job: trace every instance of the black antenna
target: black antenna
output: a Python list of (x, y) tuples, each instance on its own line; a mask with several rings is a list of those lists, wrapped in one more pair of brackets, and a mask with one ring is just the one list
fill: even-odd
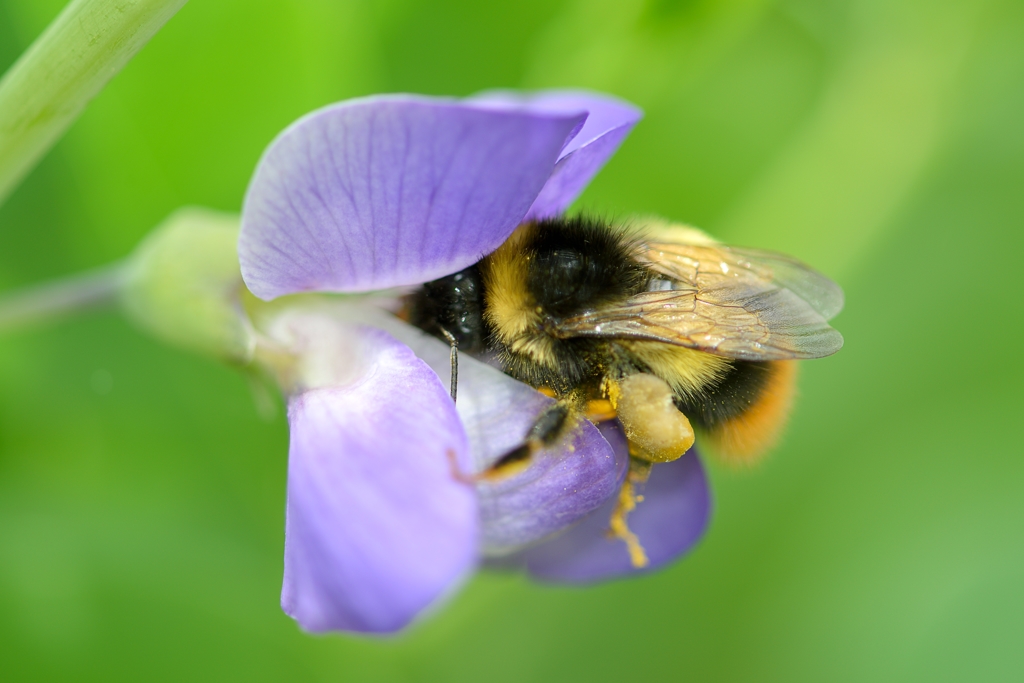
[(443, 328), (439, 327), (441, 332), (451, 345), (450, 360), (451, 369), (450, 390), (450, 394), (454, 404), (456, 400), (457, 390), (458, 364), (458, 340), (449, 332)]

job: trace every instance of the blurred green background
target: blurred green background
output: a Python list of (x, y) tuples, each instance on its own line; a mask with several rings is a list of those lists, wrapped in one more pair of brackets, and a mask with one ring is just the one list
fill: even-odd
[[(1024, 233), (1024, 4), (1016, 0), (924, 2), (881, 0), (595, 0), (474, 3), (451, 0), (192, 0), (110, 84), (0, 211), (0, 292), (122, 258), (162, 218), (183, 203), (236, 211), (260, 151), (291, 120), (325, 103), (384, 90), (460, 95), (491, 87), (581, 86), (612, 92), (642, 105), (647, 116), (581, 201), (611, 215), (653, 213), (699, 225), (729, 242), (792, 252), (837, 279), (847, 291), (847, 310), (835, 321), (847, 344), (836, 357), (804, 364), (801, 400), (783, 445), (755, 472), (712, 471), (717, 511), (708, 535), (692, 555), (659, 575), (580, 590), (536, 586), (517, 576), (481, 575), (436, 616), (394, 640), (306, 636), (279, 610), (287, 433), (283, 416), (261, 421), (242, 377), (226, 367), (167, 348), (137, 332), (115, 312), (94, 313), (0, 339), (0, 680), (282, 681), (996, 681), (1024, 680), (1024, 465), (1020, 294)], [(62, 0), (0, 0), (0, 71), (10, 65), (61, 9)]]

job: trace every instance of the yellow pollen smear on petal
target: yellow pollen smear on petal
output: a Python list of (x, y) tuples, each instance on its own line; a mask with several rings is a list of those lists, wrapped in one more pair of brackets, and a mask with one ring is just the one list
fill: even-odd
[(609, 535), (613, 538), (617, 538), (623, 541), (626, 545), (632, 566), (637, 569), (645, 568), (649, 563), (648, 557), (637, 536), (629, 529), (627, 517), (644, 498), (636, 494), (636, 486), (645, 483), (650, 474), (651, 466), (649, 462), (631, 459), (628, 474), (620, 490), (616, 506), (612, 514), (609, 525)]

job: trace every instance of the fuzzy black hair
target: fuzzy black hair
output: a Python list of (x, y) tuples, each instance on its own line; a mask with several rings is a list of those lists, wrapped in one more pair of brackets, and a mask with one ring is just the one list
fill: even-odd
[(538, 223), (530, 241), (524, 248), (530, 255), (527, 288), (546, 315), (556, 318), (564, 318), (622, 300), (643, 290), (650, 276), (648, 271), (633, 258), (634, 245), (629, 235), (621, 230), (609, 227), (608, 223), (586, 216), (575, 216), (543, 220)]
[(726, 422), (743, 414), (757, 403), (769, 382), (773, 368), (772, 363), (766, 362), (737, 360), (732, 362), (728, 370), (715, 385), (707, 388), (697, 397), (688, 397), (677, 394), (674, 398), (675, 405), (697, 425), (708, 430), (713, 430)]

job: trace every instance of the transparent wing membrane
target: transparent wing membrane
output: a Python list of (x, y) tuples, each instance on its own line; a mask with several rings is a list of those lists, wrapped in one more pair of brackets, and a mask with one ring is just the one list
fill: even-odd
[(618, 306), (606, 307), (561, 321), (558, 327), (559, 337), (594, 336), (644, 339), (671, 343), (743, 360), (773, 360), (818, 358), (837, 352), (842, 345), (842, 336), (826, 322), (843, 307), (842, 290), (830, 280), (796, 260), (770, 252), (714, 246), (700, 246), (661, 242), (643, 244), (637, 256), (643, 264), (665, 278), (652, 283), (652, 290), (633, 296)]

